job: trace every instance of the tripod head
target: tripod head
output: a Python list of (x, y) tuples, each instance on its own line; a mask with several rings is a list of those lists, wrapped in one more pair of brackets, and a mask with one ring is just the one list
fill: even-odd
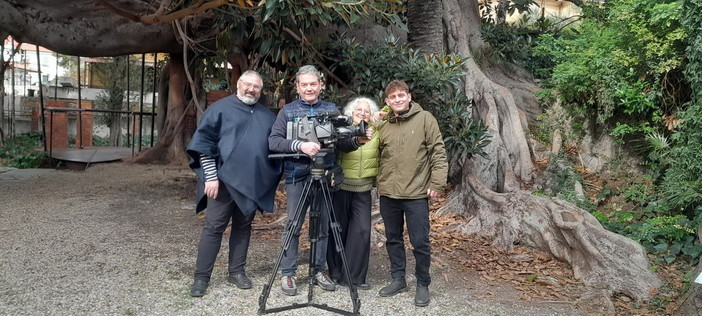
[(334, 166), (330, 168), (326, 168), (326, 156), (333, 154), (333, 148), (321, 148), (317, 154), (313, 156), (309, 156), (306, 154), (300, 152), (287, 154), (269, 154), (268, 159), (276, 159), (293, 158), (297, 159), (305, 157), (310, 159), (310, 176), (313, 180), (317, 180), (321, 182), (330, 185), (328, 186), (335, 189), (340, 186), (344, 179), (343, 170), (338, 166)]

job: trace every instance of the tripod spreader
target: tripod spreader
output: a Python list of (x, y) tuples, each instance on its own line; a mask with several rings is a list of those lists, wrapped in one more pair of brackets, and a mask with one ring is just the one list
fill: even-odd
[[(340, 254), (346, 279), (351, 280), (344, 248), (341, 240), (340, 229), (333, 208), (330, 189), (330, 182), (334, 182), (338, 175), (334, 176), (334, 171), (326, 170), (313, 165), (310, 171), (310, 175), (305, 182), (292, 219), (289, 218), (284, 231), (282, 246), (280, 250), (268, 283), (264, 287), (259, 300), (259, 314), (265, 314), (306, 307), (314, 307), (345, 315), (358, 315), (361, 303), (355, 286), (351, 281), (348, 285), (353, 307), (353, 312), (346, 311), (323, 304), (312, 303), (315, 280), (315, 259), (320, 223), (320, 207), (327, 214), (336, 248)], [(295, 233), (300, 230), (304, 219), (305, 209), (310, 206), (309, 226), (310, 230), (309, 283), (308, 299), (306, 303), (297, 303), (287, 306), (266, 309), (266, 303), (284, 255), (288, 250)], [(340, 173), (342, 180), (344, 173)]]

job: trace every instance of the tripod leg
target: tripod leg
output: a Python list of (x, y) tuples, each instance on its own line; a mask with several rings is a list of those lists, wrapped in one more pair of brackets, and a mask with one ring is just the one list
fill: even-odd
[(303, 214), (304, 214), (303, 209), (307, 206), (313, 181), (311, 177), (305, 182), (292, 219), (289, 218), (284, 231), (284, 235), (281, 248), (278, 255), (268, 282), (264, 287), (259, 299), (259, 313), (265, 312), (266, 308), (266, 303), (277, 274), (277, 272), (280, 267), (282, 260), (290, 245), (294, 235), (301, 227), (304, 219)]
[(319, 227), (320, 221), (319, 219), (320, 215), (319, 204), (320, 200), (319, 195), (321, 192), (319, 182), (315, 181), (312, 186), (311, 195), (312, 202), (311, 203), (309, 219), (309, 238), (310, 244), (308, 274), (308, 302), (312, 302), (314, 287), (316, 281), (315, 277), (317, 272), (316, 265), (316, 254), (318, 246)]
[(337, 251), (340, 253), (343, 268), (348, 285), (353, 307), (353, 313), (358, 314), (360, 310), (360, 305), (361, 303), (357, 291), (356, 286), (353, 284), (348, 266), (348, 262), (346, 256), (340, 233), (339, 228), (332, 204), (331, 193), (328, 186), (321, 186), (322, 194), (324, 201), (323, 201), (326, 205), (325, 211), (328, 212), (328, 217), (333, 237)]

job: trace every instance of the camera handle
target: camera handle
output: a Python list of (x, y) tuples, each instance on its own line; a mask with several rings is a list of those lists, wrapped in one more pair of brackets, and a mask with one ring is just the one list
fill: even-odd
[[(319, 230), (320, 203), (324, 203), (336, 248), (336, 251), (340, 253), (346, 279), (351, 280), (344, 248), (341, 240), (340, 229), (334, 212), (325, 169), (312, 167), (310, 175), (304, 185), (294, 213), (293, 219), (288, 221), (285, 228), (283, 242), (268, 282), (263, 288), (262, 294), (259, 298), (259, 314), (265, 314), (306, 307), (313, 307), (345, 315), (359, 315), (360, 305), (361, 303), (355, 285), (349, 281), (349, 290), (354, 310), (351, 312), (328, 306), (327, 304), (317, 304), (312, 302), (315, 282), (315, 259)], [(266, 309), (266, 303), (284, 255), (289, 248), (294, 233), (300, 229), (304, 220), (303, 211), (310, 204), (309, 228), (310, 248), (308, 282), (309, 286), (308, 293), (308, 301), (302, 304), (294, 303), (292, 305)], [(280, 154), (289, 156), (298, 154)]]

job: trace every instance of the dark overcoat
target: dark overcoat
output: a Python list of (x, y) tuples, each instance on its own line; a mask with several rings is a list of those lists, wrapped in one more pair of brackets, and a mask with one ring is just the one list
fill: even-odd
[(275, 192), (282, 173), (282, 164), (279, 160), (269, 159), (268, 137), (276, 117), (268, 108), (259, 103), (248, 105), (240, 101), (234, 94), (216, 102), (206, 110), (194, 135), (186, 151), (191, 159), (190, 166), (198, 176), (196, 203), (196, 213), (206, 208), (207, 198), (204, 192), (204, 172), (200, 165), (200, 153), (215, 159), (217, 166), (217, 175), (241, 210), (244, 215), (249, 215), (257, 209), (266, 212), (273, 212)]

